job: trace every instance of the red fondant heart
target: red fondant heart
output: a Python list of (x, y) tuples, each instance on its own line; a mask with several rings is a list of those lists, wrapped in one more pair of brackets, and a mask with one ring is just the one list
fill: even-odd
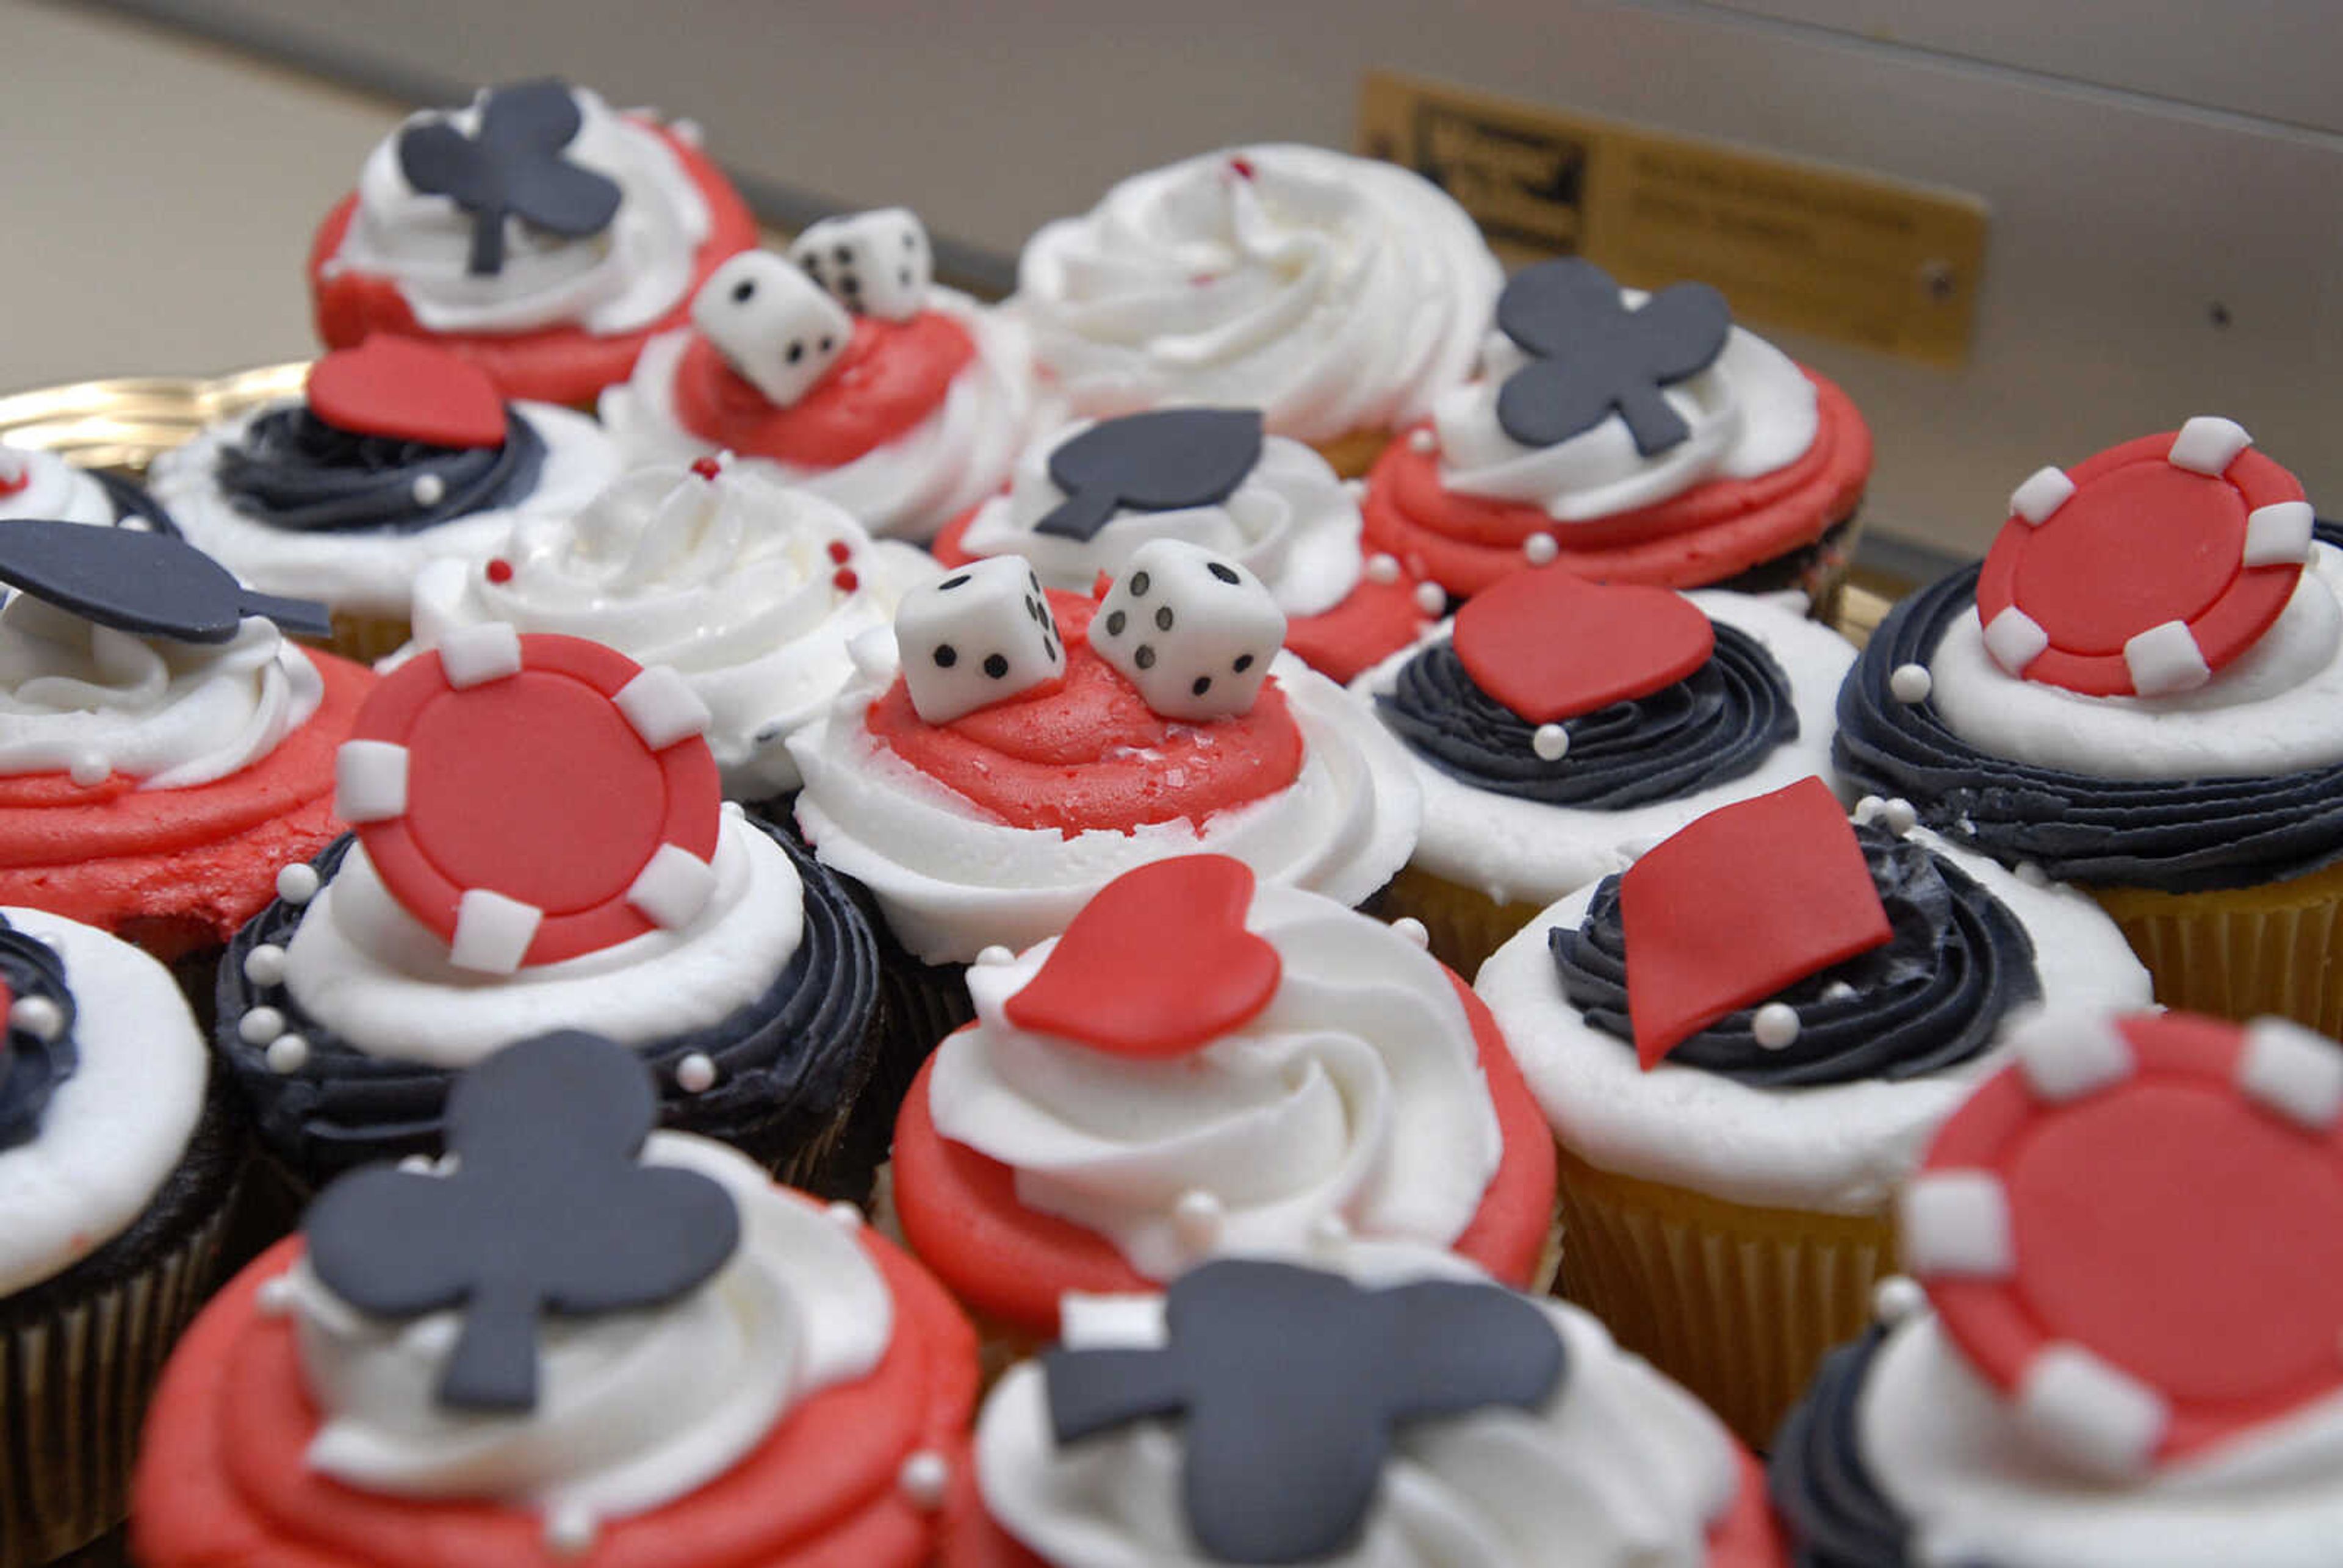
[(356, 348), (329, 353), (313, 367), (307, 386), (310, 412), (335, 428), (353, 433), (465, 449), (499, 447), (506, 440), (508, 414), (493, 382), (484, 371), (447, 351), (409, 337), (376, 334)]
[(1595, 584), (1557, 566), (1515, 574), (1471, 598), (1455, 618), (1453, 647), (1477, 688), (1527, 722), (1544, 725), (1653, 692), (1685, 678), (1708, 660), (1714, 648), (1715, 631), (1705, 614), (1677, 592), (1644, 586)]
[(1782, 789), (1711, 811), (1641, 856), (1623, 877), (1620, 892), (1631, 1016), (1639, 1058), (1647, 1070), (1697, 1030), (1830, 966), (1891, 940), (1891, 926), (1856, 839), (1839, 803), (1818, 778), (1810, 777)]
[(1154, 862), (1125, 873), (1101, 890), (1079, 913), (1032, 980), (1009, 999), (1004, 1010), (1010, 1021), (1021, 1028), (1065, 1038), (1111, 1054), (1143, 1059), (1172, 1058), (1200, 1047), (1242, 1024), (1266, 1006), (1277, 990), (1282, 967), (1274, 947), (1244, 928), (1255, 878), (1244, 862), (1216, 855), (1195, 855)]

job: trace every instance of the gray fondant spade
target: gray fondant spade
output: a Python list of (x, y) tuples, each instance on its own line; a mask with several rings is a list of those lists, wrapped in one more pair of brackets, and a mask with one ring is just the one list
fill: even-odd
[(538, 1323), (542, 1313), (578, 1317), (646, 1308), (676, 1299), (710, 1277), (732, 1255), (740, 1235), (738, 1211), (725, 1188), (697, 1171), (637, 1162), (658, 1111), (650, 1073), (633, 1051), (599, 1036), (564, 1030), (510, 1045), (465, 1074), (449, 1096), (447, 1138), (458, 1168), (443, 1176), (372, 1166), (337, 1180), (312, 1205), (304, 1225), (311, 1265), (325, 1285), (361, 1312), (397, 1320), (453, 1308), (463, 1312), (463, 1329), (437, 1391), (440, 1404), (459, 1410), (517, 1411), (533, 1408), (538, 1392)]
[(477, 276), (498, 275), (505, 262), (505, 220), (509, 216), (563, 237), (578, 238), (599, 233), (611, 224), (621, 200), (620, 187), (607, 176), (568, 161), (563, 155), (582, 126), (581, 114), (568, 86), (550, 78), (493, 88), (485, 97), (477, 135), (469, 137), (447, 120), (433, 120), (407, 126), (399, 135), (397, 150), (402, 172), (417, 191), (448, 197), (474, 219), (467, 271)]
[(1497, 419), (1507, 435), (1523, 445), (1546, 447), (1593, 427), (1614, 409), (1624, 417), (1641, 456), (1653, 457), (1688, 438), (1689, 427), (1661, 394), (1661, 388), (1695, 374), (1714, 362), (1725, 345), (1732, 322), (1723, 295), (1703, 283), (1674, 284), (1654, 294), (1639, 310), (1626, 307), (1614, 281), (1597, 267), (1579, 258), (1563, 258), (1531, 266), (1512, 277), (1497, 302), (1497, 326), (1518, 345), (1538, 357), (1508, 377), (1496, 400)]
[(1068, 498), (1036, 524), (1036, 531), (1083, 541), (1092, 538), (1118, 509), (1173, 510), (1218, 503), (1232, 494), (1259, 462), (1262, 443), (1262, 416), (1255, 409), (1178, 408), (1104, 420), (1052, 450), (1048, 460), (1049, 476)]
[(227, 569), (183, 539), (158, 534), (48, 520), (0, 520), (0, 580), (75, 615), (129, 633), (208, 644), (232, 640), (244, 616), (266, 617), (288, 632), (321, 637), (331, 633), (330, 614), (323, 604), (256, 592), (242, 586)]
[(1395, 1427), (1493, 1406), (1535, 1409), (1554, 1394), (1567, 1369), (1559, 1332), (1538, 1307), (1495, 1284), (1438, 1281), (1366, 1290), (1340, 1276), (1276, 1261), (1223, 1259), (1183, 1274), (1166, 1292), (1167, 1346), (1161, 1349), (1054, 1350), (1044, 1357), (1048, 1402), (1056, 1441), (1068, 1444), (1139, 1420), (1184, 1417), (1183, 1507), (1192, 1534), (1215, 1562), (1248, 1564), (1302, 1563), (1332, 1556), (1355, 1542), (1373, 1503)]

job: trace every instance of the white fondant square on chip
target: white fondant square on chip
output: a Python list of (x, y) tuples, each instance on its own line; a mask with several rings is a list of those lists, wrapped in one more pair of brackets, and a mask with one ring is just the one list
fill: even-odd
[(711, 865), (676, 845), (662, 843), (646, 863), (626, 893), (628, 902), (659, 927), (672, 930), (687, 926), (703, 910), (716, 887), (716, 875)]
[(518, 970), (542, 920), (542, 911), (536, 907), (486, 889), (472, 889), (461, 894), (449, 960), (454, 966), (483, 972), (508, 974)]
[(2169, 1417), (2168, 1404), (2156, 1391), (2080, 1346), (2061, 1343), (2045, 1349), (2026, 1371), (2016, 1405), (2021, 1422), (2041, 1441), (2071, 1461), (2098, 1475), (2122, 1479), (2143, 1472), (2163, 1437)]
[(2343, 1111), (2343, 1046), (2289, 1021), (2262, 1018), (2247, 1026), (2246, 1043), (2237, 1069), (2237, 1083), (2241, 1091), (2268, 1108), (2313, 1131), (2325, 1131)]
[(649, 749), (658, 751), (706, 730), (712, 719), (709, 709), (680, 674), (664, 666), (645, 668), (618, 691), (613, 701)]
[(2224, 417), (2201, 416), (2189, 418), (2177, 434), (2167, 454), (2167, 460), (2175, 466), (2209, 476), (2220, 476), (2240, 453), (2252, 445), (2252, 437), (2240, 425)]
[(2064, 470), (2054, 466), (2045, 466), (2019, 485), (2012, 494), (2010, 507), (2012, 514), (2031, 524), (2038, 526), (2048, 519), (2075, 493), (2076, 486)]
[(2037, 1098), (2056, 1103), (2083, 1097), (2127, 1079), (2134, 1071), (2135, 1056), (2129, 1044), (2106, 1015), (2041, 1010), (2012, 1025), (2006, 1033), (2029, 1089)]
[(452, 629), (444, 636), (437, 649), (444, 672), (450, 686), (461, 689), (511, 677), (523, 668), (518, 631), (504, 622), (485, 622), (478, 625)]
[(2014, 1267), (2014, 1253), (2006, 1194), (1997, 1178), (1979, 1170), (1922, 1173), (1906, 1186), (1900, 1200), (1899, 1230), (1907, 1271), (1917, 1275), (1944, 1275), (1996, 1279), (2008, 1277)]
[(335, 769), (336, 787), (334, 811), (343, 821), (354, 825), (393, 819), (405, 814), (407, 798), (408, 754), (406, 747), (391, 742), (353, 739), (337, 749)]

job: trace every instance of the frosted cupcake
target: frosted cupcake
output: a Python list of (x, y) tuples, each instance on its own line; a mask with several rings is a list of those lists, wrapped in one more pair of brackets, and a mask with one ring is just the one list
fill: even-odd
[(1263, 433), (1256, 410), (1178, 409), (1073, 424), (1040, 438), (1021, 457), (1008, 494), (987, 500), (947, 527), (933, 547), (947, 566), (1002, 554), (1021, 554), (1051, 589), (1087, 593), (1101, 576), (1120, 577), (1137, 548), (1157, 537), (1185, 539), (1240, 561), (1269, 588), (1287, 618), (1286, 648), (1317, 670), (1343, 682), (1423, 635), (1432, 618), (1419, 600), (1422, 588), (1391, 558), (1363, 552), (1356, 496), (1318, 454), (1302, 443)]
[(910, 545), (873, 540), (844, 510), (806, 491), (781, 487), (740, 464), (703, 459), (690, 468), (655, 467), (629, 473), (574, 515), (524, 518), (484, 561), (445, 559), (427, 565), (416, 578), (414, 652), (433, 648), (454, 631), (489, 623), (585, 637), (683, 675), (711, 716), (706, 736), (729, 798), (761, 802), (793, 794), (800, 779), (784, 742), (821, 711), (855, 673), (847, 647), (856, 637), (890, 625), (902, 590), (938, 575), (934, 561)]
[(1028, 348), (1022, 328), (1003, 314), (930, 282), (931, 258), (926, 233), (910, 211), (897, 207), (821, 222), (801, 234), (787, 259), (762, 251), (735, 258), (696, 297), (690, 327), (659, 337), (647, 349), (631, 380), (603, 396), (600, 417), (634, 462), (683, 462), (722, 452), (839, 504), (872, 533), (925, 541), (960, 513), (1001, 487), (1036, 421)]
[(1550, 561), (1595, 579), (1684, 588), (1712, 586), (1755, 593), (1793, 588), (1825, 616), (1845, 577), (1873, 450), (1867, 425), (1836, 386), (1731, 322), (1724, 297), (1704, 285), (1677, 284), (1651, 296), (1622, 290), (1590, 263), (1570, 257), (1529, 267), (1507, 283), (1481, 356), (1480, 379), (1450, 391), (1375, 463), (1364, 504), (1369, 543), (1460, 597), (1476, 593), (1505, 577)]
[(425, 563), (443, 555), (481, 560), (524, 514), (569, 515), (618, 474), (618, 453), (585, 416), (541, 403), (505, 403), (479, 368), (437, 347), (386, 336), (321, 359), (311, 370), (304, 397), (231, 417), (156, 460), (151, 481), (190, 539), (256, 588), (323, 601), (334, 614), (334, 650), (367, 662), (391, 653), (407, 638), (415, 579)]
[(431, 339), (483, 367), (507, 397), (589, 407), (600, 387), (624, 379), (652, 335), (682, 324), (695, 289), (723, 259), (757, 243), (757, 222), (684, 122), (664, 125), (649, 113), (617, 113), (593, 92), (543, 79), (483, 90), (467, 108), (417, 113), (369, 154), (356, 190), (328, 214), (313, 240), (307, 266), (318, 336), (329, 349), (354, 347), (376, 333)]
[(127, 527), (135, 530), (175, 534), (176, 530), (164, 508), (140, 485), (114, 474), (80, 468), (54, 453), (0, 443), (0, 519), (55, 519), (91, 525)]
[(1025, 245), (1014, 307), (1033, 329), (1036, 363), (1077, 415), (1101, 418), (1179, 404), (1262, 408), (1271, 433), (1315, 445), (1344, 477), (1362, 475), (1393, 434), (1426, 416), (1439, 396), (1470, 377), (1503, 273), (1467, 213), (1433, 183), (1395, 166), (1299, 145), (1262, 145), (1208, 154), (1121, 181), (1087, 214), (1046, 224)]

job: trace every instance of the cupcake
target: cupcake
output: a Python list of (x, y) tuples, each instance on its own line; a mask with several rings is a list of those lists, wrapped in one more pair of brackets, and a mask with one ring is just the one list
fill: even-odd
[(506, 397), (588, 407), (603, 387), (625, 380), (650, 337), (684, 323), (693, 293), (720, 262), (757, 244), (757, 221), (684, 122), (663, 125), (648, 112), (617, 113), (594, 93), (545, 78), (483, 90), (467, 108), (417, 113), (369, 154), (356, 190), (333, 209), (316, 234), (307, 265), (318, 335), (328, 349), (353, 348), (376, 333), (433, 340), (480, 366)]
[(407, 1568), (563, 1563), (646, 1568), (832, 1563), (865, 1568), (924, 1568), (934, 1550), (941, 1497), (963, 1461), (978, 1384), (970, 1331), (940, 1289), (858, 1218), (779, 1187), (739, 1152), (690, 1135), (653, 1131), (657, 1091), (635, 1052), (588, 1035), (555, 1033), (516, 1045), (465, 1075), (450, 1112), (456, 1158), (414, 1168), (368, 1167), (326, 1190), (294, 1238), (260, 1258), (206, 1312), (165, 1371), (135, 1482), (133, 1548), (145, 1568)]
[(1139, 548), (1157, 537), (1184, 539), (1240, 561), (1269, 588), (1287, 618), (1286, 648), (1320, 672), (1342, 682), (1420, 638), (1432, 618), (1419, 601), (1420, 588), (1392, 558), (1362, 551), (1359, 507), (1351, 488), (1317, 453), (1301, 442), (1263, 434), (1258, 410), (1175, 409), (1072, 424), (1031, 444), (1020, 460), (1010, 488), (954, 520), (934, 542), (935, 554), (949, 566), (1002, 554), (1021, 554), (1051, 589), (1087, 593), (1101, 575), (1120, 577)]
[(1551, 1143), (1497, 1026), (1463, 984), (1406, 937), (1314, 892), (1260, 884), (1242, 860), (1190, 854), (1124, 872), (1085, 906), (1062, 937), (968, 973), (977, 1021), (944, 1040), (915, 1081), (895, 1131), (892, 1194), (904, 1237), (998, 1341), (1030, 1346), (1054, 1335), (1062, 1295), (1150, 1292), (1212, 1255), (1296, 1255), (1330, 1233), (1454, 1250), (1517, 1288), (1542, 1287), (1549, 1274), (1554, 1181)]
[(2068, 470), (2044, 468), (2020, 487), (1986, 563), (1952, 575), (1900, 603), (1873, 638), (1840, 695), (1837, 757), (1850, 785), (1911, 802), (1922, 820), (1958, 843), (2086, 888), (2114, 916), (2154, 976), (2160, 1002), (2233, 1018), (2278, 1013), (2333, 1035), (2343, 1028), (2343, 535), (2315, 522), (2299, 484), (2227, 419), (2194, 418), (2181, 430), (2128, 441)]
[(1420, 423), (1376, 460), (1364, 503), (1368, 542), (1458, 596), (1469, 596), (1530, 567), (1555, 561), (1590, 578), (1677, 588), (1717, 587), (1754, 593), (1794, 588), (1825, 617), (1845, 578), (1873, 452), (1868, 427), (1839, 387), (1732, 322), (1723, 297), (1703, 284), (1677, 284), (1649, 296), (1622, 290), (1591, 263), (1564, 257), (1518, 273), (1500, 296), (1476, 382), (1444, 392)]
[(926, 232), (910, 212), (898, 207), (821, 222), (802, 234), (788, 257), (756, 251), (730, 260), (699, 292), (689, 326), (656, 338), (647, 348), (631, 379), (603, 395), (600, 417), (633, 462), (682, 462), (723, 452), (844, 507), (871, 533), (925, 542), (956, 515), (1001, 487), (1035, 422), (1029, 352), (1022, 328), (1003, 314), (930, 282), (931, 257)]
[(741, 464), (702, 459), (688, 469), (660, 466), (630, 472), (575, 514), (522, 518), (487, 560), (436, 560), (416, 576), (414, 651), (428, 650), (457, 631), (490, 623), (586, 637), (682, 675), (711, 715), (706, 736), (729, 797), (751, 802), (778, 801), (780, 819), (800, 779), (784, 742), (820, 712), (855, 673), (847, 647), (857, 636), (889, 626), (902, 591), (939, 575), (933, 560), (910, 545), (872, 539), (842, 508), (806, 491), (780, 487)]
[(849, 897), (805, 852), (721, 801), (715, 762), (700, 733), (709, 716), (682, 677), (582, 639), (488, 623), (456, 632), (381, 680), (338, 756), (337, 809), (356, 833), (279, 878), (279, 898), (239, 931), (219, 970), (217, 1043), (253, 1109), (262, 1143), (297, 1188), (309, 1188), (360, 1162), (442, 1151), (455, 1075), (548, 1028), (590, 1029), (632, 1049), (656, 1076), (665, 1123), (732, 1144), (798, 1183), (868, 1181), (829, 1158), (870, 1064), (877, 993), (872, 939)]
[(121, 1522), (137, 1429), (164, 1354), (213, 1287), (244, 1147), (229, 1102), (207, 1090), (207, 1058), (197, 1026), (170, 974), (146, 955), (94, 928), (35, 909), (0, 910), (0, 1007), (6, 1014), (0, 1064), (0, 1397), (8, 1416), (0, 1454), (0, 1568), (35, 1568), (75, 1552)]
[(164, 508), (139, 484), (112, 473), (80, 468), (53, 452), (16, 447), (0, 440), (0, 519), (60, 520), (92, 525), (122, 527), (175, 536), (176, 530)]
[(1179, 404), (1260, 407), (1272, 434), (1313, 444), (1345, 477), (1363, 474), (1393, 434), (1426, 417), (1437, 397), (1470, 377), (1503, 274), (1469, 215), (1432, 182), (1395, 166), (1300, 145), (1267, 145), (1209, 154), (1122, 180), (1088, 214), (1047, 224), (1025, 245), (1014, 307), (1031, 327), (1040, 371), (1079, 416), (1101, 418)]
[(332, 758), (373, 678), (358, 666), (297, 648), (278, 629), (323, 632), (324, 607), (249, 592), (201, 552), (167, 535), (52, 521), (0, 521), (0, 579), (18, 588), (0, 609), (0, 901), (43, 908), (109, 931), (179, 967), (192, 992), (208, 991), (211, 963), (234, 930), (268, 900), (280, 865), (315, 854), (340, 830), (332, 815)]
[(2333, 1562), (2343, 1523), (2335, 1436), (2343, 1402), (2335, 1358), (2343, 1278), (2336, 1124), (2343, 1063), (2335, 1042), (2278, 1020), (2238, 1025), (2177, 1014), (2047, 1018), (2016, 1040), (2018, 1062), (1983, 1084), (1942, 1129), (1902, 1200), (1906, 1278), (1880, 1292), (1881, 1324), (1831, 1357), (1774, 1446), (1771, 1490), (1800, 1563), (1814, 1568), (1891, 1568), (1955, 1563), (1984, 1568), (2194, 1568), (2216, 1563), (2305, 1568)]
[(1425, 1248), (1353, 1246), (1312, 1264), (1258, 1259), (1217, 1260), (1182, 1276), (1162, 1297), (1070, 1297), (1061, 1346), (1010, 1372), (986, 1401), (976, 1432), (974, 1483), (955, 1494), (940, 1568), (1207, 1568), (1212, 1564), (1474, 1564), (1478, 1568), (1772, 1568), (1785, 1562), (1756, 1463), (1715, 1418), (1570, 1305), (1512, 1294), (1455, 1259)]
[(804, 777), (797, 820), (823, 863), (865, 888), (885, 932), (891, 1033), (880, 1083), (899, 1101), (917, 1064), (942, 1036), (971, 1016), (962, 971), (986, 947), (1028, 948), (1063, 930), (1088, 900), (1118, 874), (1147, 862), (1202, 850), (1241, 859), (1265, 881), (1310, 889), (1353, 907), (1370, 899), (1406, 859), (1418, 826), (1420, 797), (1400, 749), (1349, 693), (1279, 650), (1284, 620), (1267, 588), (1241, 565), (1184, 541), (1152, 540), (1099, 602), (1046, 589), (1019, 556), (976, 561), (905, 596), (896, 618), (895, 659), (864, 645), (870, 668), (788, 742)]
[(2137, 1007), (2148, 1000), (2147, 978), (2108, 920), (2077, 891), (2026, 881), (1883, 810), (1848, 819), (1817, 779), (1719, 809), (1541, 915), (1483, 966), (1477, 989), (1508, 1039), (1560, 1146), (1564, 1292), (1605, 1319), (1624, 1342), (1700, 1394), (1753, 1444), (1762, 1445), (1824, 1352), (1862, 1326), (1875, 1278), (1892, 1263), (1891, 1194), (1933, 1128), (2000, 1059), (1994, 1043), (2005, 1021), (2033, 1005)]
[(1625, 867), (1633, 853), (1720, 806), (1831, 771), (1832, 699), (1855, 653), (1840, 637), (1777, 604), (1750, 596), (1591, 584), (1557, 566), (1523, 574), (1466, 604), (1449, 626), (1354, 682), (1404, 747), (1424, 792), (1423, 837), (1386, 900), (1385, 913), (1421, 919), (1443, 960), (1465, 976), (1546, 905)]
[(256, 588), (322, 600), (334, 614), (334, 650), (367, 662), (389, 654), (407, 638), (414, 582), (425, 562), (444, 555), (482, 561), (521, 516), (574, 514), (620, 471), (617, 450), (587, 417), (543, 403), (507, 404), (480, 368), (431, 344), (386, 336), (325, 357), (312, 367), (304, 397), (233, 417), (156, 460), (151, 480), (190, 538)]

